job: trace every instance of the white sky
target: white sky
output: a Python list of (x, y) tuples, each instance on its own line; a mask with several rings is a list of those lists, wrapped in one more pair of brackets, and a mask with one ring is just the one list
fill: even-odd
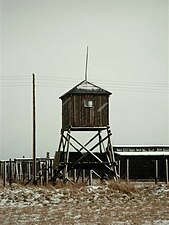
[(0, 159), (5, 159), (25, 156), (30, 157), (32, 153), (32, 73), (36, 73), (37, 115), (37, 156), (45, 156), (47, 151), (53, 155), (58, 146), (61, 126), (61, 102), (58, 97), (71, 88), (84, 79), (86, 46), (89, 45), (88, 80), (99, 86), (114, 93), (110, 98), (110, 124), (113, 134), (112, 140), (114, 144), (169, 144), (169, 108), (168, 37), (168, 8), (168, 0), (51, 0), (1, 0), (1, 48), (0, 95), (1, 99), (0, 106)]

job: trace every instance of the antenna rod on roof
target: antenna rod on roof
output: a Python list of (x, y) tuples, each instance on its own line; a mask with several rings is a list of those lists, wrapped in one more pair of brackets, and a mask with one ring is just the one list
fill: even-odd
[(87, 48), (86, 58), (86, 62), (85, 75), (85, 81), (87, 81), (87, 74), (88, 60), (88, 45)]

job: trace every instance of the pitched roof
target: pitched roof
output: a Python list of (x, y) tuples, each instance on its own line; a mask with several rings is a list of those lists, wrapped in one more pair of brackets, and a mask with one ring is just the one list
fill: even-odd
[(96, 94), (111, 95), (112, 93), (93, 84), (88, 81), (84, 80), (78, 84), (70, 90), (64, 94), (60, 97), (62, 99), (63, 96), (71, 94)]

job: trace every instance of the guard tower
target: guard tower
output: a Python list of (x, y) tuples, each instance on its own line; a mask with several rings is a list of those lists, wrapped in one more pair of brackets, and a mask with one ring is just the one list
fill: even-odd
[[(55, 154), (54, 166), (55, 172), (55, 177), (62, 179), (66, 182), (67, 181), (74, 182), (78, 181), (80, 174), (83, 175), (85, 169), (87, 177), (89, 175), (91, 170), (96, 174), (102, 179), (109, 178), (113, 178), (117, 179), (116, 164), (114, 157), (114, 154), (111, 142), (111, 131), (109, 125), (109, 98), (111, 93), (95, 85), (87, 80), (87, 76), (85, 76), (85, 79), (60, 97), (62, 104), (62, 125), (60, 141), (59, 145), (58, 150)], [(78, 139), (74, 133), (84, 135), (84, 132), (91, 133), (90, 137), (84, 145)], [(72, 181), (67, 174), (71, 175), (74, 170), (78, 171), (76, 176), (69, 176), (74, 177)]]

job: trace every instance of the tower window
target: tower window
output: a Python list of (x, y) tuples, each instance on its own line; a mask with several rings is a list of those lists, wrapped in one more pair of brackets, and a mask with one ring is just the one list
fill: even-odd
[(91, 100), (85, 100), (84, 102), (84, 106), (87, 107), (93, 107), (93, 101)]

